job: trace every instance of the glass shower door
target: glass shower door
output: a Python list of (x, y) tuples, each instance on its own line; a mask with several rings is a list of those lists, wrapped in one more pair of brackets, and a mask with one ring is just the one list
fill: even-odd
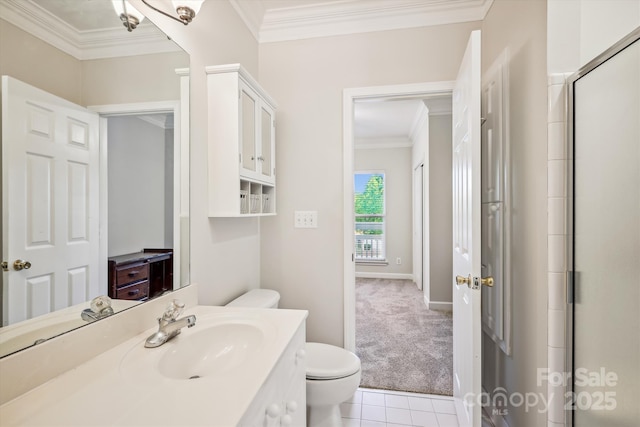
[(570, 83), (570, 107), (573, 114), (573, 278), (573, 370), (571, 378), (574, 392), (566, 395), (566, 408), (572, 410), (573, 426), (640, 426), (640, 40), (640, 29), (634, 34), (576, 75)]

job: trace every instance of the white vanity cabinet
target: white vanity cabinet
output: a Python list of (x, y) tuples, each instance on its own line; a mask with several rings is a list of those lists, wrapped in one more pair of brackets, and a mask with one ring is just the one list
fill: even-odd
[(223, 65), (206, 67), (208, 98), (208, 197), (209, 217), (227, 217), (269, 215), (275, 214), (275, 116), (276, 103), (272, 99), (240, 64)]
[(301, 427), (306, 426), (306, 382), (305, 323), (303, 322), (296, 333), (250, 406), (242, 418), (240, 426), (247, 427)]

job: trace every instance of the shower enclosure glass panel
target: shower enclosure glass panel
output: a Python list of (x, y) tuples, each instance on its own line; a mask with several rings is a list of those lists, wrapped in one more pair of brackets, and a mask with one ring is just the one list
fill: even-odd
[(570, 120), (573, 119), (573, 163), (572, 231), (573, 295), (573, 371), (568, 382), (573, 385), (573, 393), (566, 396), (567, 409), (572, 409), (573, 425), (582, 427), (595, 426), (640, 426), (640, 268), (640, 40), (640, 29), (617, 45), (606, 54), (588, 65), (571, 79), (569, 90)]

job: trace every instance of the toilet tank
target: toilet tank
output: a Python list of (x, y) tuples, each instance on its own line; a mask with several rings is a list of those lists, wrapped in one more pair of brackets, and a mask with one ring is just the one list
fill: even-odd
[(254, 289), (244, 294), (230, 302), (225, 306), (232, 307), (243, 307), (266, 308), (278, 308), (280, 295), (277, 291), (268, 289)]

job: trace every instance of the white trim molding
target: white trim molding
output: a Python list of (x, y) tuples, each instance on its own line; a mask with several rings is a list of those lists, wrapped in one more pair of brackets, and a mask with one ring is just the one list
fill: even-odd
[(430, 301), (426, 295), (424, 297), (424, 302), (427, 307), (429, 310), (442, 311), (447, 311), (452, 312), (453, 310), (453, 306), (452, 302), (434, 301)]
[(413, 280), (413, 275), (409, 273), (400, 273), (368, 272), (356, 272), (355, 275), (356, 278), (379, 279), (402, 280)]
[(139, 25), (134, 32), (129, 32), (123, 27), (83, 31), (78, 30), (31, 1), (17, 0), (1, 0), (0, 5), (0, 18), (10, 23), (57, 48), (79, 60), (84, 60), (128, 56), (136, 56), (143, 54), (174, 52), (181, 52), (180, 47), (152, 24), (144, 22)]
[(237, 0), (229, 1), (259, 43), (264, 43), (370, 32), (412, 28), (483, 20), (494, 0), (357, 0), (327, 1), (291, 7), (264, 9), (264, 5), (259, 1)]

